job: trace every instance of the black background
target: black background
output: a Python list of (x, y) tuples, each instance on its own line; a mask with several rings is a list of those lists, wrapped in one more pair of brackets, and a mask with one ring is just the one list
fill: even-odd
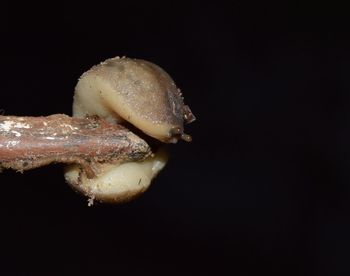
[(48, 2), (44, 4), (4, 4), (0, 10), (1, 107), (6, 115), (47, 115), (57, 113), (71, 114), (73, 89), (79, 76), (93, 65), (116, 55), (147, 59), (159, 65), (175, 79), (198, 120), (186, 129), (195, 139), (190, 145), (182, 142), (172, 147), (172, 160), (141, 198), (126, 205), (116, 206), (98, 204), (88, 208), (86, 199), (73, 192), (64, 182), (61, 165), (54, 165), (20, 174), (7, 170), (0, 175), (1, 194), (0, 207), (0, 275), (138, 275), (254, 275), (265, 273), (283, 275), (349, 275), (350, 221), (350, 131), (349, 33), (346, 29), (347, 7), (301, 1), (268, 3), (264, 1), (200, 2), (122, 2), (114, 1), (113, 5), (96, 1), (91, 3)]

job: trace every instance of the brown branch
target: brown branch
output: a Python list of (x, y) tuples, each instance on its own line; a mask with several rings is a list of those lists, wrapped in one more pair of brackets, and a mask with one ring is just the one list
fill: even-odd
[(146, 142), (125, 128), (119, 125), (110, 123), (104, 120), (93, 117), (83, 119), (79, 118), (74, 118), (61, 114), (44, 117), (28, 117), (0, 116), (0, 168), (9, 168), (22, 171), (39, 167), (55, 162), (66, 163), (76, 163), (82, 166), (90, 178), (95, 177), (94, 164), (99, 163), (114, 163), (124, 161), (141, 161), (151, 154), (150, 148)]

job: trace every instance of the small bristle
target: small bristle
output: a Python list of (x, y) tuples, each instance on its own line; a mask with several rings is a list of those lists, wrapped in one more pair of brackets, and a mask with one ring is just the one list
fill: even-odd
[(182, 133), (184, 134), (181, 134), (181, 139), (187, 142), (191, 142), (192, 141), (192, 137), (190, 135), (186, 134)]
[(171, 136), (174, 136), (182, 134), (182, 131), (180, 127), (173, 127), (175, 128), (171, 128), (169, 132)]

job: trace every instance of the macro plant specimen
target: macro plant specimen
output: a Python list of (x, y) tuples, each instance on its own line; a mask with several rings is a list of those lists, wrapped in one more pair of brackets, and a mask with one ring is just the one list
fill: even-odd
[(44, 117), (30, 117), (0, 116), (0, 168), (9, 168), (22, 171), (35, 168), (55, 162), (67, 163), (65, 170), (65, 179), (74, 189), (89, 197), (90, 201), (96, 200), (114, 203), (126, 202), (141, 194), (148, 188), (152, 180), (166, 164), (168, 158), (164, 144), (175, 143), (180, 139), (191, 142), (191, 136), (184, 133), (184, 124), (192, 122), (196, 119), (184, 101), (181, 92), (167, 73), (155, 64), (142, 60), (116, 57), (108, 60), (92, 68), (81, 76), (76, 86), (73, 104), (73, 117), (61, 114)]

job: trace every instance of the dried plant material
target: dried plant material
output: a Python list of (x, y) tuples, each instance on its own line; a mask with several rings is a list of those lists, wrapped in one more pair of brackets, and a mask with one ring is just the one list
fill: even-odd
[(28, 117), (0, 116), (0, 167), (13, 169), (18, 171), (22, 171), (39, 167), (55, 162), (60, 163), (77, 164), (83, 168), (89, 178), (93, 178), (96, 174), (96, 164), (101, 163), (117, 164), (121, 162), (142, 161), (151, 155), (151, 150), (146, 142), (125, 128), (120, 125), (110, 123), (104, 120), (93, 117), (83, 119), (79, 118), (73, 118), (62, 114), (45, 117)]

